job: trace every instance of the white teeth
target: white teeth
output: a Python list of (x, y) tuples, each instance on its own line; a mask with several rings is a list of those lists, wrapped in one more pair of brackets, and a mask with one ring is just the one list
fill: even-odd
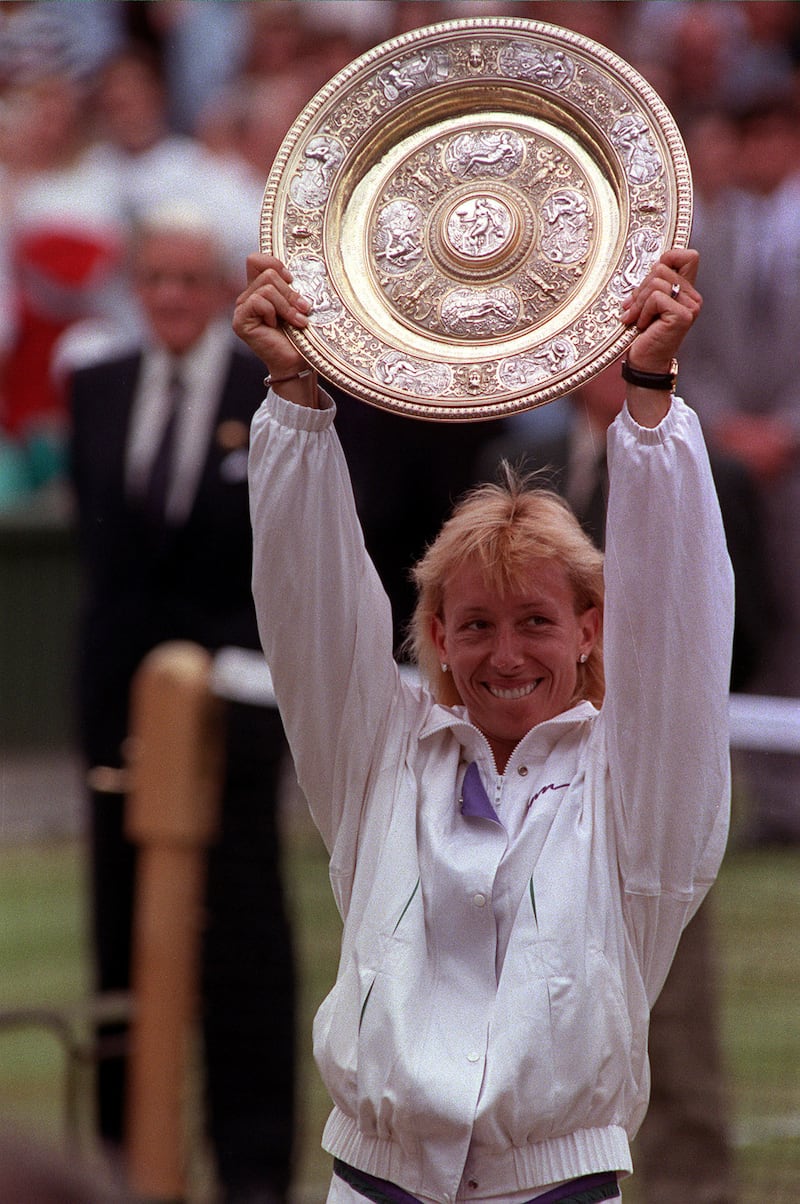
[(522, 698), (532, 693), (538, 685), (538, 681), (533, 682), (513, 689), (501, 689), (496, 687), (490, 686), (488, 688), (492, 695), (500, 699), (506, 699), (510, 700)]

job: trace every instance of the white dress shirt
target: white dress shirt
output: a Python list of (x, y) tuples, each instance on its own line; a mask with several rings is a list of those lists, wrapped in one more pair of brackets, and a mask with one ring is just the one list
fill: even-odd
[(185, 520), (191, 510), (205, 459), (218, 402), (231, 351), (232, 336), (226, 322), (219, 320), (209, 325), (201, 339), (179, 360), (162, 347), (153, 346), (145, 350), (131, 418), (127, 450), (127, 483), (132, 494), (144, 493), (151, 467), (168, 418), (169, 379), (176, 365), (181, 373), (185, 392), (178, 419), (176, 450), (172, 480), (168, 491), (166, 516), (173, 525)]

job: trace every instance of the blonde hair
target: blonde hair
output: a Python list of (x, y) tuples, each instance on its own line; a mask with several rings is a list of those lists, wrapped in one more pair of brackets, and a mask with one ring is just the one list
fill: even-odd
[[(485, 579), (502, 597), (522, 582), (534, 559), (556, 560), (564, 569), (573, 591), (576, 615), (594, 606), (602, 619), (604, 598), (603, 557), (578, 522), (567, 503), (554, 491), (537, 486), (531, 476), (524, 477), (503, 461), (500, 483), (480, 485), (468, 493), (456, 506), (440, 532), (411, 571), (418, 593), (406, 647), (439, 702), (458, 706), (462, 701), (451, 675), (442, 670), (433, 637), (433, 618), (443, 619), (444, 590), (447, 579), (466, 562), (478, 565)], [(577, 666), (577, 683), (573, 703), (585, 698), (599, 706), (604, 696), (602, 621), (600, 634), (586, 662)]]

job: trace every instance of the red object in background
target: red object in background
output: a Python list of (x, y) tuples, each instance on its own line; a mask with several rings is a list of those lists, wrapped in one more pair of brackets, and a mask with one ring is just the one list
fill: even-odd
[(62, 418), (63, 403), (50, 371), (53, 348), (61, 335), (75, 320), (96, 315), (96, 295), (120, 263), (123, 249), (116, 234), (95, 230), (81, 232), (50, 227), (25, 232), (15, 245), (13, 266), (18, 283), (16, 339), (3, 367), (0, 382), (3, 404), (2, 427), (15, 438), (42, 421)]

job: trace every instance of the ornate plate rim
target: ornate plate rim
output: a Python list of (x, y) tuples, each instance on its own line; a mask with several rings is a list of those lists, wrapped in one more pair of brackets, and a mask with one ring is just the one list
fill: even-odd
[[(545, 22), (516, 17), (476, 17), (443, 21), (401, 34), (372, 48), (345, 66), (311, 98), (289, 129), (276, 155), (265, 186), (260, 215), (259, 239), (261, 251), (284, 257), (283, 231), (277, 229), (279, 199), (283, 205), (296, 151), (306, 135), (313, 136), (318, 117), (329, 110), (331, 101), (346, 95), (351, 86), (376, 74), (376, 68), (422, 46), (431, 47), (459, 38), (483, 35), (520, 35), (567, 47), (584, 61), (597, 62), (626, 93), (634, 96), (652, 117), (664, 150), (663, 170), (674, 200), (673, 220), (667, 224), (659, 254), (670, 247), (687, 247), (692, 222), (692, 181), (688, 156), (678, 126), (664, 101), (636, 69), (607, 47), (574, 31)], [(329, 381), (364, 402), (412, 417), (438, 421), (474, 421), (501, 417), (540, 406), (575, 389), (616, 360), (637, 334), (618, 321), (615, 335), (606, 341), (598, 353), (575, 367), (496, 401), (471, 398), (442, 405), (410, 395), (394, 395), (372, 376), (367, 382), (354, 370), (343, 370), (311, 328), (306, 333), (287, 327), (287, 332), (309, 363)], [(542, 86), (530, 84), (530, 95), (552, 101), (553, 95)], [(333, 184), (321, 211), (328, 214), (334, 191)], [(412, 113), (413, 96), (397, 108)], [(578, 113), (578, 118), (590, 122), (585, 113)], [(430, 95), (432, 90), (424, 88), (419, 95)], [(443, 352), (441, 362), (450, 362)]]

